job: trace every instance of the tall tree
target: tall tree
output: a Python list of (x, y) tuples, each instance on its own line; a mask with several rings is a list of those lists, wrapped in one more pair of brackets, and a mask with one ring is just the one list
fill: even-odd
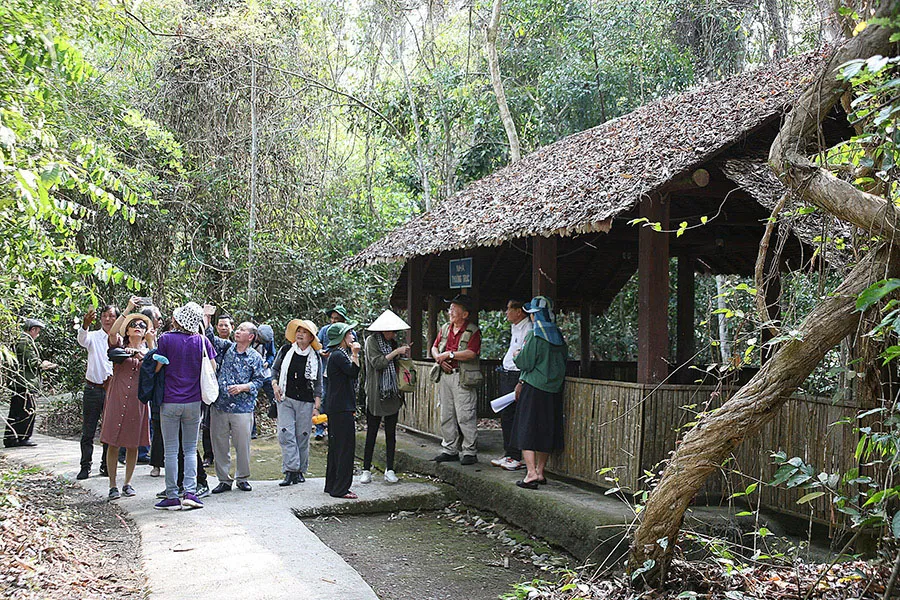
[(486, 29), (486, 50), (491, 80), (502, 122), (509, 142), (511, 162), (517, 162), (521, 157), (520, 144), (516, 127), (508, 106), (500, 71), (499, 60), (497, 49), (497, 40), (501, 15), (502, 0), (493, 0), (491, 17)]

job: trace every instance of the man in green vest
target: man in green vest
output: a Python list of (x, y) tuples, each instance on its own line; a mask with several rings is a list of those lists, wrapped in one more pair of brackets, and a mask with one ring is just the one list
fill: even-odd
[(477, 463), (476, 439), (477, 425), (477, 389), (483, 381), (479, 361), (481, 334), (476, 324), (470, 322), (470, 313), (474, 313), (474, 301), (467, 295), (458, 295), (450, 301), (448, 313), (450, 322), (442, 327), (431, 349), (432, 356), (440, 368), (439, 378), (437, 382), (441, 421), (442, 451), (434, 460), (438, 462), (460, 461), (463, 466)]
[(40, 374), (42, 370), (54, 369), (58, 366), (45, 360), (41, 361), (35, 341), (45, 327), (42, 321), (30, 318), (25, 320), (24, 329), (15, 346), (17, 365), (11, 379), (11, 389), (12, 393), (3, 442), (6, 447), (27, 446), (38, 445), (30, 439), (33, 432), (36, 410), (35, 396), (40, 386)]

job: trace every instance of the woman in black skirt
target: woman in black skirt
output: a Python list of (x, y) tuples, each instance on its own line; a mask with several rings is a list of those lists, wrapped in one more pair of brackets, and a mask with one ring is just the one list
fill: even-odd
[(544, 468), (551, 452), (563, 449), (563, 401), (562, 394), (566, 368), (567, 350), (565, 341), (555, 322), (550, 299), (538, 295), (523, 307), (530, 316), (534, 326), (533, 330), (527, 333), (523, 347), (514, 360), (521, 373), (516, 389), (517, 406), (511, 441), (512, 446), (521, 449), (527, 468), (526, 476), (515, 484), (522, 488), (536, 490), (541, 484), (545, 484)]
[(350, 490), (353, 477), (355, 449), (355, 431), (354, 418), (356, 407), (355, 385), (360, 371), (359, 351), (361, 345), (354, 340), (352, 329), (356, 326), (355, 322), (347, 323), (340, 322), (330, 325), (327, 334), (327, 340), (330, 353), (327, 366), (328, 388), (328, 449), (325, 488), (325, 492), (334, 497), (350, 499), (356, 499), (357, 495)]

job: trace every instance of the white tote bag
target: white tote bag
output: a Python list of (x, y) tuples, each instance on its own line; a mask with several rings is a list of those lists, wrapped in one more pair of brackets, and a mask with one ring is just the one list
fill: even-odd
[(209, 358), (206, 346), (206, 339), (202, 337), (201, 342), (203, 357), (201, 367), (200, 381), (201, 395), (203, 402), (208, 405), (216, 401), (219, 394), (219, 388), (216, 375), (216, 371)]

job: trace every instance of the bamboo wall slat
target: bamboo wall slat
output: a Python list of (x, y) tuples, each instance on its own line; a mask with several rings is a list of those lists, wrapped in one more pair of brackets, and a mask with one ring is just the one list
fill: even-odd
[[(564, 388), (565, 448), (550, 458), (547, 469), (559, 475), (609, 488), (616, 486), (628, 490), (647, 489), (641, 478), (644, 470), (651, 470), (670, 455), (686, 424), (695, 420), (697, 411), (715, 409), (737, 388), (689, 385), (649, 385), (568, 377)], [(820, 471), (845, 472), (857, 466), (854, 453), (858, 438), (849, 425), (831, 425), (844, 418), (854, 419), (858, 409), (852, 402), (832, 402), (825, 398), (798, 395), (787, 401), (774, 419), (737, 448), (731, 460), (720, 473), (709, 478), (700, 495), (711, 499), (726, 498), (736, 491), (743, 491), (751, 482), (771, 480), (777, 467), (772, 463), (771, 454), (782, 449), (789, 457), (798, 456)], [(418, 383), (416, 392), (407, 395), (399, 420), (402, 425), (426, 434), (439, 435), (440, 421), (435, 389), (428, 376), (432, 363), (417, 360)], [(760, 485), (757, 490), (762, 506), (806, 518), (811, 515), (820, 522), (829, 522), (832, 516), (826, 495), (804, 506), (795, 502), (806, 492)], [(496, 375), (487, 378), (481, 393), (487, 402), (498, 395)], [(601, 475), (599, 471), (609, 466), (615, 472)], [(616, 482), (607, 478), (618, 477)]]

